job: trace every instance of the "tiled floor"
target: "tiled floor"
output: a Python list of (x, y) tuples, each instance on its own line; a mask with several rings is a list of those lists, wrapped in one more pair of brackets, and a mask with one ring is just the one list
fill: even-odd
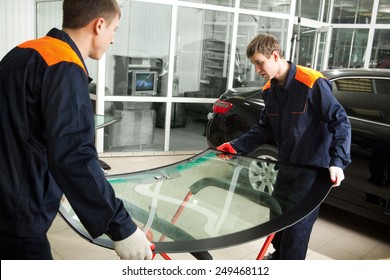
[[(307, 258), (309, 260), (353, 260), (390, 259), (390, 227), (379, 224), (329, 206), (323, 205), (318, 219), (312, 232)], [(62, 218), (58, 215), (49, 231), (48, 235), (52, 246), (53, 257), (57, 260), (111, 260), (118, 259), (114, 251), (94, 245), (82, 238), (70, 228)], [(185, 159), (198, 152), (194, 151), (187, 153), (157, 153), (131, 154), (127, 157), (100, 157), (113, 168), (107, 174), (123, 173), (143, 170), (165, 165)], [(218, 260), (241, 259), (251, 260), (255, 259), (265, 239), (263, 238), (252, 242), (229, 248), (218, 250), (210, 251), (213, 258)], [(195, 259), (189, 254), (170, 254), (170, 258), (179, 260), (186, 259)], [(158, 255), (155, 259), (162, 259)]]

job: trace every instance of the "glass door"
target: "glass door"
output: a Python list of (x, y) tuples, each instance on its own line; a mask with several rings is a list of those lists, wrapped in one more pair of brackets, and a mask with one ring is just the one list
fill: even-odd
[(329, 53), (327, 41), (328, 35), (330, 32), (330, 27), (324, 27), (316, 29), (315, 33), (314, 46), (313, 50), (314, 52), (312, 58), (312, 68), (318, 70), (322, 70), (327, 69), (327, 64)]
[[(294, 35), (292, 39), (291, 60), (296, 64), (312, 68), (318, 70), (322, 70), (327, 68), (327, 60), (329, 51), (327, 51), (327, 47), (328, 33), (330, 31), (330, 27), (313, 28), (311, 27), (300, 27), (294, 26)], [(300, 32), (299, 38), (298, 36), (298, 32)]]

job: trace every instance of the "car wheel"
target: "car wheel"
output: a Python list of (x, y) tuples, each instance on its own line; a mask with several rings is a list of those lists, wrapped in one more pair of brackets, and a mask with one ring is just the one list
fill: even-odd
[(252, 161), (249, 167), (248, 174), (248, 179), (250, 184), (253, 189), (259, 191), (271, 194), (273, 191), (278, 171), (277, 169), (277, 165), (271, 161), (276, 161), (278, 152), (276, 147), (271, 145), (263, 145), (250, 154), (248, 155), (250, 156), (262, 159), (268, 160), (270, 161)]

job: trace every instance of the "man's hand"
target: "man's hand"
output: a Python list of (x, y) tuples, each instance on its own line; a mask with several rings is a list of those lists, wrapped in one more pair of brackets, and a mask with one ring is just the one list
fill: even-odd
[[(220, 151), (225, 152), (232, 154), (237, 154), (236, 150), (235, 150), (229, 142), (227, 142), (222, 144), (219, 146), (215, 148)], [(223, 159), (227, 159), (227, 160), (232, 158), (232, 156), (231, 155), (223, 154), (218, 154), (218, 158), (219, 157)]]
[(224, 143), (217, 147), (216, 149), (220, 151), (227, 152), (233, 154), (237, 154), (236, 150), (235, 150), (229, 142), (225, 142), (227, 143)]
[(144, 233), (138, 228), (132, 235), (131, 235), (123, 240), (114, 242), (114, 248), (119, 257), (123, 260), (151, 260), (152, 258), (151, 243), (147, 239)]
[(332, 187), (336, 187), (340, 185), (342, 180), (344, 180), (345, 176), (344, 175), (343, 169), (339, 167), (333, 166), (332, 165), (329, 169), (330, 174), (330, 178), (333, 183), (334, 183)]

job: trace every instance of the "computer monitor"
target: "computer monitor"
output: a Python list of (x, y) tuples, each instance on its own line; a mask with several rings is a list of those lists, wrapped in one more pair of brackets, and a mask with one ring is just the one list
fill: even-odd
[(142, 70), (142, 71), (138, 70), (134, 70), (130, 72), (129, 73), (129, 85), (128, 94), (131, 95), (135, 96), (146, 95), (157, 95), (157, 84), (158, 74), (157, 72), (149, 71)]

